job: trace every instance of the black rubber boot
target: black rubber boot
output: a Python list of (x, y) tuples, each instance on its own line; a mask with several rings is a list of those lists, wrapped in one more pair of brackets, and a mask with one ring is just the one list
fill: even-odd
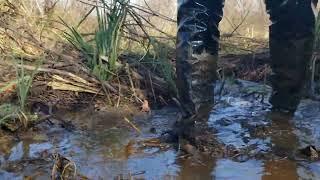
[(266, 0), (267, 9), (272, 23), (270, 27), (270, 53), (272, 62), (271, 65), (273, 73), (271, 77), (271, 81), (273, 89), (273, 94), (270, 100), (274, 110), (294, 112), (298, 105), (302, 96), (302, 92), (306, 82), (309, 82), (308, 77), (308, 68), (312, 56), (315, 21), (315, 15), (313, 11), (317, 2), (314, 0)]
[(179, 94), (179, 98), (185, 112), (185, 117), (191, 117), (201, 111), (205, 114), (209, 114), (210, 113), (199, 109), (205, 109), (210, 111), (213, 105), (214, 100), (213, 91), (213, 84), (216, 79), (217, 60), (218, 56), (219, 43), (219, 35), (218, 25), (222, 18), (223, 0), (178, 0), (178, 22), (177, 45), (177, 59), (176, 63), (177, 73), (177, 85)]
[(222, 18), (222, 11), (225, 0), (178, 0), (178, 29), (176, 50), (177, 48), (176, 61), (177, 83), (179, 100), (185, 115), (177, 122), (175, 128), (171, 135), (177, 138), (181, 137), (188, 140), (192, 140), (192, 131), (195, 131), (195, 121), (207, 121), (214, 104), (214, 83), (217, 77), (216, 75), (220, 32), (219, 34), (218, 25)]

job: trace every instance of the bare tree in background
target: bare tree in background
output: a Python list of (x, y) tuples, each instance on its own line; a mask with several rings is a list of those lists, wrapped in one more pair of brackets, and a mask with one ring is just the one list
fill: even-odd
[[(220, 29), (223, 34), (237, 34), (243, 36), (247, 36), (257, 38), (265, 38), (267, 37), (269, 21), (265, 8), (264, 0), (225, 0), (224, 16), (222, 21), (220, 25)], [(143, 6), (147, 6), (153, 10), (176, 20), (177, 0), (163, 0), (159, 1), (151, 0), (136, 0), (137, 3)], [(167, 29), (167, 31), (175, 31), (175, 24), (164, 22), (159, 22), (153, 19), (150, 20), (156, 22), (155, 24), (162, 29)]]
[(224, 16), (222, 21), (220, 25), (220, 30), (224, 33), (230, 33), (239, 35), (243, 36), (247, 36), (251, 38), (265, 38), (265, 35), (268, 31), (268, 25), (269, 23), (267, 14), (265, 8), (264, 0), (226, 0), (225, 5), (224, 12)]

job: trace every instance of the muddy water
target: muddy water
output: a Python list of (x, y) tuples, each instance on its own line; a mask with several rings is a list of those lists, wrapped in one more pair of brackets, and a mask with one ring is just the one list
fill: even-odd
[(53, 163), (51, 155), (57, 152), (75, 162), (80, 179), (86, 177), (90, 179), (194, 179), (268, 179), (272, 180), (285, 179), (320, 179), (320, 161), (300, 155), (299, 149), (309, 145), (320, 147), (320, 103), (309, 100), (302, 101), (294, 117), (284, 114), (270, 112), (270, 106), (267, 101), (271, 89), (267, 86), (241, 81), (227, 83), (217, 99), (219, 100), (208, 122), (209, 126), (215, 129), (216, 138), (228, 148), (237, 151), (234, 156), (213, 158), (206, 157), (199, 159), (183, 157), (180, 151), (166, 145), (162, 146), (146, 146), (143, 142), (147, 139), (158, 137), (160, 133), (170, 128), (178, 115), (178, 111), (173, 107), (167, 107), (161, 110), (153, 111), (151, 116), (143, 115), (136, 116), (132, 121), (141, 129), (142, 134), (137, 133), (130, 125), (123, 120), (124, 113), (115, 111), (101, 112), (95, 112), (88, 110), (75, 113), (65, 112), (58, 112), (50, 122), (44, 123), (22, 135), (7, 136), (3, 135), (0, 138), (0, 179), (49, 179)]

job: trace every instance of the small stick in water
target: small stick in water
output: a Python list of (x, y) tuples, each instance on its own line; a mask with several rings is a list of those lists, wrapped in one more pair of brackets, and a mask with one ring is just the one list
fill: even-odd
[(142, 133), (140, 129), (135, 126), (128, 118), (124, 117), (124, 120), (130, 124), (140, 135)]

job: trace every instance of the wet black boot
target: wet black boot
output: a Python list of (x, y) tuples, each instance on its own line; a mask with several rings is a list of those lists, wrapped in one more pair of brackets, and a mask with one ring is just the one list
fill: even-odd
[(218, 52), (219, 45), (218, 42), (220, 34), (219, 35), (218, 25), (222, 18), (223, 0), (178, 0), (178, 23), (176, 65), (178, 94), (180, 102), (183, 108), (184, 116), (180, 122), (177, 122), (176, 128), (179, 129), (177, 135), (187, 136), (191, 133), (190, 130), (194, 125), (195, 121), (200, 121), (207, 120), (214, 104), (213, 87), (214, 82), (216, 79), (216, 75)]
[(300, 40), (296, 39), (289, 43), (284, 43), (274, 39), (270, 40), (270, 44), (272, 44), (270, 47), (272, 54), (271, 53), (273, 73), (271, 76), (271, 81), (273, 89), (273, 93), (270, 99), (270, 103), (273, 105), (273, 109), (283, 111), (294, 112), (299, 104), (300, 100), (303, 95), (305, 85), (309, 82), (308, 77), (308, 69), (312, 51), (312, 39), (305, 38)]
[(295, 111), (300, 101), (305, 84), (310, 81), (308, 79), (308, 68), (312, 56), (315, 21), (315, 15), (313, 11), (316, 1), (312, 0), (266, 0), (267, 9), (269, 13), (272, 24), (270, 27), (270, 53), (272, 62), (271, 65), (273, 72), (271, 76), (271, 81), (273, 89), (273, 93), (270, 100), (274, 110), (293, 112)]
[(185, 111), (185, 115), (190, 117), (197, 113), (203, 107), (207, 107), (207, 105), (212, 105), (214, 101), (213, 96), (213, 84), (216, 78), (216, 74), (218, 53), (219, 43), (218, 44), (220, 33), (219, 35), (218, 25), (222, 18), (223, 0), (217, 0), (213, 1), (209, 0), (178, 0), (178, 23), (176, 64), (177, 72), (177, 85), (179, 93), (179, 99)]

